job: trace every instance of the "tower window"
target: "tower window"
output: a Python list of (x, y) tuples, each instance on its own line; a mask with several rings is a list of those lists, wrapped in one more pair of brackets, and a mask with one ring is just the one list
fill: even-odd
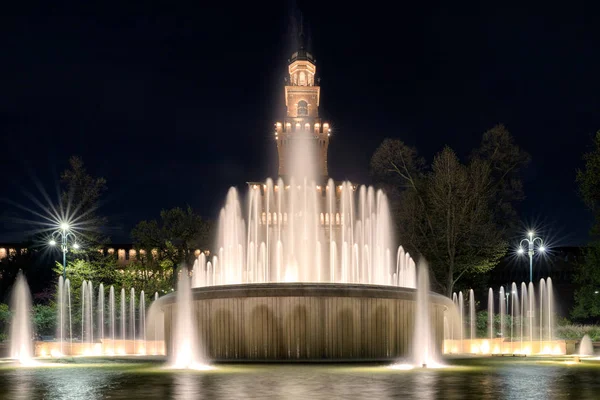
[(306, 80), (306, 75), (302, 70), (299, 75), (299, 85), (301, 86), (305, 86), (307, 85)]
[(302, 100), (298, 102), (297, 107), (297, 115), (300, 116), (307, 116), (308, 114), (308, 105), (306, 101)]

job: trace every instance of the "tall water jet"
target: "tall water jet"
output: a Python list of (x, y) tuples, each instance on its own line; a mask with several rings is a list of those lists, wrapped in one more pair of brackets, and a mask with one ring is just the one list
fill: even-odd
[(489, 287), (488, 296), (488, 332), (490, 340), (493, 340), (495, 335), (494, 334), (494, 304), (493, 289)]
[(98, 291), (98, 311), (97, 309), (98, 315), (98, 335), (103, 344), (104, 342), (104, 327), (105, 323), (104, 312), (104, 287), (102, 283), (100, 283)]
[(464, 300), (463, 296), (462, 291), (460, 291), (458, 297), (458, 302), (459, 322), (460, 326), (459, 327), (460, 331), (459, 331), (461, 347), (461, 352), (464, 352), (464, 341), (465, 337), (464, 332), (465, 325), (464, 318)]
[(196, 321), (192, 306), (192, 295), (190, 281), (187, 269), (183, 268), (180, 272), (177, 288), (173, 329), (173, 347), (169, 354), (171, 366), (178, 369), (194, 369), (201, 368), (204, 363), (197, 348), (198, 338), (196, 327)]
[(430, 288), (428, 267), (425, 261), (420, 261), (418, 268), (416, 309), (415, 312), (415, 327), (412, 352), (413, 356), (413, 362), (417, 367), (437, 366), (437, 354), (433, 339), (433, 333), (431, 329), (429, 295)]
[(64, 283), (64, 293), (66, 297), (66, 305), (68, 312), (68, 323), (69, 345), (70, 343), (69, 349), (71, 352), (73, 345), (72, 318), (72, 310), (71, 297), (70, 284), (70, 280), (67, 278)]
[(519, 297), (516, 283), (514, 281), (511, 286), (511, 297), (510, 295), (511, 300), (510, 305), (511, 303), (511, 317), (510, 321), (511, 339), (510, 337), (511, 343), (511, 352), (515, 352), (514, 345), (515, 337), (517, 326), (516, 328), (516, 324), (519, 319)]
[(130, 320), (131, 338), (133, 341), (133, 351), (134, 355), (136, 353), (135, 348), (136, 350), (136, 328), (135, 330), (136, 322), (135, 324), (136, 319), (135, 298), (135, 292), (134, 288), (131, 288), (130, 293)]
[(549, 276), (546, 281), (547, 295), (547, 302), (548, 308), (547, 312), (548, 316), (547, 321), (548, 319), (548, 340), (551, 341), (553, 340), (553, 330), (554, 322), (553, 324), (554, 316), (554, 302), (553, 285), (552, 280)]
[(475, 330), (476, 322), (475, 301), (473, 289), (470, 289), (469, 294), (469, 308), (470, 330), (470, 339), (472, 340), (476, 338), (476, 328)]
[(94, 302), (94, 295), (92, 281), (88, 281), (88, 293), (89, 299), (88, 308), (89, 308), (88, 312), (89, 340), (90, 346), (93, 344), (94, 340), (94, 320), (93, 316)]
[(504, 288), (505, 287), (501, 286), (499, 292), (499, 298), (500, 320), (500, 334), (503, 340), (504, 340), (506, 336), (505, 327), (505, 320), (506, 310), (505, 295)]
[(579, 347), (578, 353), (579, 355), (588, 356), (594, 355), (594, 351), (593, 344), (589, 335), (585, 334), (587, 335), (584, 335), (580, 342)]
[(529, 313), (528, 315), (529, 325), (529, 339), (532, 344), (534, 337), (535, 315), (534, 308), (535, 310), (535, 292), (533, 282), (530, 282), (528, 286)]
[(57, 328), (56, 335), (60, 343), (60, 353), (64, 355), (64, 350), (63, 346), (65, 339), (66, 313), (65, 290), (64, 285), (64, 281), (62, 276), (60, 276), (58, 282), (57, 294), (56, 299), (56, 303), (58, 308), (57, 319)]
[(544, 316), (545, 312), (544, 311), (545, 305), (547, 306), (546, 288), (545, 284), (545, 280), (540, 278), (539, 293), (539, 330), (540, 352), (544, 352), (543, 340), (544, 342)]
[(159, 343), (164, 341), (164, 314), (157, 302), (159, 298), (158, 293), (156, 292), (153, 301), (148, 310), (146, 326), (146, 337), (153, 342), (152, 348), (147, 350), (147, 354), (150, 350), (152, 354), (159, 354), (159, 351), (162, 351), (162, 348), (159, 348)]
[(33, 359), (33, 353), (32, 336), (33, 332), (31, 314), (31, 294), (24, 275), (19, 271), (12, 291), (11, 300), (11, 308), (12, 314), (11, 318), (10, 341), (10, 357), (18, 361), (22, 364), (31, 364)]
[(145, 354), (146, 352), (146, 317), (145, 298), (145, 294), (143, 290), (140, 292), (139, 307), (139, 336), (142, 343), (138, 353)]
[(524, 337), (527, 333), (528, 329), (527, 328), (528, 317), (527, 319), (528, 311), (527, 313), (529, 303), (528, 298), (527, 286), (523, 281), (521, 284), (521, 294), (520, 305), (521, 309), (520, 318), (520, 330), (521, 352), (525, 352), (524, 345)]
[(109, 328), (111, 337), (111, 341), (112, 345), (111, 353), (114, 354), (115, 350), (114, 345), (115, 347), (115, 331), (116, 327), (115, 314), (115, 298), (114, 287), (115, 286), (111, 285), (109, 291), (109, 309), (110, 317)]

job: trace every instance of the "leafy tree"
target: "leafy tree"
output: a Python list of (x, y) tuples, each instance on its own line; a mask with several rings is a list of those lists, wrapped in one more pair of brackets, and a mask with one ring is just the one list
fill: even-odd
[[(106, 218), (98, 215), (97, 212), (101, 195), (107, 190), (106, 180), (101, 177), (96, 178), (90, 175), (87, 171), (81, 158), (74, 156), (69, 159), (69, 168), (64, 171), (61, 175), (61, 183), (63, 187), (61, 198), (61, 209), (65, 218), (70, 218), (72, 223), (77, 230), (78, 239), (84, 242), (83, 248), (89, 250), (95, 250), (98, 245), (104, 243), (109, 239), (102, 235), (102, 229), (106, 224)], [(89, 252), (93, 254), (97, 252)]]
[(592, 235), (597, 236), (600, 232), (600, 131), (598, 131), (593, 142), (593, 150), (583, 155), (585, 166), (583, 170), (578, 169), (576, 173), (576, 181), (579, 187), (579, 192), (581, 197), (585, 204), (592, 212), (594, 216), (595, 225), (592, 229)]
[(211, 223), (198, 216), (188, 205), (187, 209), (176, 208), (161, 211), (159, 220), (142, 221), (135, 226), (131, 234), (137, 248), (145, 250), (145, 256), (140, 258), (144, 264), (139, 264), (148, 272), (163, 277), (167, 270), (170, 275), (173, 283), (179, 267), (184, 266), (189, 269), (193, 264), (195, 258), (194, 251), (198, 249), (207, 249), (210, 238)]
[(507, 252), (506, 234), (507, 215), (512, 212), (512, 205), (522, 197), (520, 181), (518, 173), (528, 160), (528, 156), (512, 143), (512, 138), (501, 125), (484, 134), (481, 148), (476, 150), (468, 163), (464, 165), (450, 148), (446, 147), (435, 156), (431, 166), (427, 166), (415, 149), (398, 140), (386, 139), (373, 155), (371, 162), (371, 171), (376, 181), (384, 186), (395, 197), (393, 211), (396, 217), (397, 229), (402, 244), (414, 255), (419, 254), (427, 259), (431, 267), (433, 284), (450, 296), (456, 283), (465, 276), (481, 274), (492, 269)]
[(489, 163), (492, 186), (490, 186), (492, 206), (496, 211), (494, 215), (498, 227), (503, 228), (505, 233), (514, 230), (518, 221), (517, 215), (514, 206), (516, 202), (522, 201), (525, 197), (523, 189), (521, 174), (524, 167), (530, 163), (530, 155), (514, 143), (513, 137), (503, 124), (499, 124), (484, 133), (479, 147), (473, 151), (472, 158), (476, 158)]
[(598, 292), (600, 289), (600, 242), (594, 242), (585, 252), (585, 258), (577, 267), (574, 277), (574, 281), (578, 286), (575, 292), (575, 304), (570, 316), (576, 320), (582, 322), (596, 322), (598, 316), (600, 316), (600, 295)]
[(570, 316), (577, 321), (595, 322), (600, 315), (600, 296), (597, 292), (600, 287), (600, 241), (598, 237), (600, 230), (600, 130), (594, 138), (592, 151), (582, 155), (585, 164), (584, 169), (576, 170), (576, 181), (579, 187), (579, 193), (584, 203), (594, 215), (594, 224), (591, 230), (592, 237), (595, 239), (585, 251), (584, 260), (578, 264), (574, 276), (574, 282), (579, 285), (574, 294), (575, 304)]

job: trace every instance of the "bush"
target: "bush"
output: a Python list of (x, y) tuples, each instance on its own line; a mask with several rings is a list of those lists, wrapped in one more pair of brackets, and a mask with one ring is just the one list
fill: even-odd
[(7, 339), (10, 321), (11, 312), (7, 304), (0, 303), (0, 341), (3, 341)]
[[(476, 316), (476, 336), (479, 338), (489, 338), (488, 321), (488, 311), (479, 311)], [(495, 313), (494, 318), (494, 337), (501, 337), (500, 332), (501, 332), (500, 325), (500, 315)], [(511, 315), (504, 315), (504, 325), (507, 330), (510, 329), (511, 319)], [(469, 323), (467, 318), (467, 324)], [(507, 336), (507, 333), (504, 334)]]
[(33, 306), (33, 316), (34, 332), (40, 335), (55, 335), (57, 315), (56, 317), (56, 308), (52, 305), (42, 305), (38, 304)]
[(557, 326), (554, 331), (554, 336), (557, 338), (569, 340), (579, 340), (586, 334), (590, 337), (592, 341), (600, 341), (600, 326), (596, 325), (565, 325), (563, 326)]

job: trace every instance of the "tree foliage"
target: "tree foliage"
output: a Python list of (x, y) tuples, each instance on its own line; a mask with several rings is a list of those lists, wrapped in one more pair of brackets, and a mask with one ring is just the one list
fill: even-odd
[(71, 219), (72, 224), (77, 228), (78, 240), (84, 242), (84, 248), (89, 249), (94, 249), (98, 245), (106, 242), (107, 238), (102, 233), (103, 229), (106, 225), (107, 221), (105, 217), (100, 216), (97, 212), (101, 196), (107, 189), (106, 180), (101, 177), (94, 177), (89, 174), (81, 158), (74, 156), (69, 159), (69, 168), (64, 171), (61, 175), (61, 183), (63, 187), (61, 198), (61, 208), (66, 217)]
[(177, 270), (180, 266), (191, 267), (195, 259), (194, 250), (199, 249), (205, 250), (209, 246), (211, 223), (193, 212), (192, 208), (188, 207), (186, 209), (176, 208), (161, 211), (159, 220), (142, 221), (135, 226), (131, 233), (136, 247), (145, 250), (145, 256), (140, 259), (144, 262), (139, 264), (147, 271), (151, 270), (164, 277), (165, 270), (169, 270), (172, 281), (176, 275)]
[(37, 304), (32, 306), (33, 321), (34, 331), (37, 335), (46, 336), (54, 336), (56, 332), (56, 324), (57, 320), (56, 307), (53, 305), (47, 305)]
[(600, 293), (597, 292), (600, 290), (600, 242), (595, 242), (585, 250), (585, 257), (581, 263), (577, 265), (574, 277), (574, 283), (578, 285), (574, 295), (575, 299), (575, 305), (571, 313), (571, 317), (577, 321), (586, 322), (594, 322), (600, 314)]
[(439, 290), (450, 296), (455, 284), (466, 274), (476, 274), (490, 271), (505, 254), (507, 249), (506, 228), (510, 220), (509, 215), (514, 214), (513, 204), (523, 197), (519, 173), (528, 160), (528, 156), (514, 144), (507, 130), (502, 125), (484, 133), (481, 147), (475, 150), (468, 163), (462, 163), (452, 149), (446, 147), (436, 155), (429, 167), (418, 155), (416, 150), (399, 140), (386, 139), (373, 155), (371, 162), (371, 171), (376, 181), (387, 188), (388, 194), (395, 197), (393, 211), (396, 217), (398, 234), (403, 245), (413, 254), (419, 254), (427, 259), (433, 273), (432, 280)]
[(584, 260), (577, 267), (573, 278), (578, 287), (574, 292), (575, 304), (570, 316), (577, 321), (595, 321), (600, 315), (600, 273), (600, 240), (598, 236), (600, 232), (600, 130), (594, 137), (593, 150), (583, 155), (584, 168), (576, 171), (576, 180), (582, 200), (593, 214), (594, 218), (594, 224), (591, 230), (591, 234), (594, 240), (586, 250)]
[(489, 164), (491, 181), (490, 194), (492, 201), (492, 208), (496, 210), (494, 216), (498, 227), (504, 228), (506, 232), (514, 229), (518, 220), (514, 205), (525, 198), (521, 177), (522, 171), (530, 162), (530, 155), (514, 143), (514, 139), (504, 125), (500, 124), (483, 133), (481, 145), (473, 151), (472, 158), (481, 160)]
[(598, 131), (593, 142), (593, 150), (583, 155), (583, 160), (585, 164), (584, 169), (577, 170), (576, 175), (576, 181), (579, 187), (579, 192), (581, 197), (585, 204), (593, 214), (595, 223), (591, 233), (596, 237), (600, 232), (600, 131)]

